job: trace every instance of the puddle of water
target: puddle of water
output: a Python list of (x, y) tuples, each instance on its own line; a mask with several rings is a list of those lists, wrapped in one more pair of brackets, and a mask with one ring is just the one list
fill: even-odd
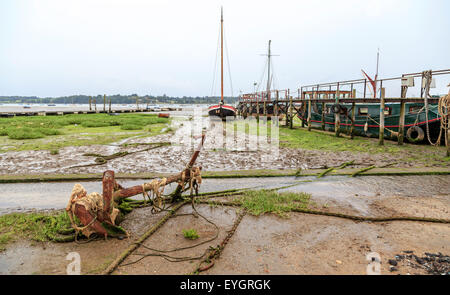
[[(95, 192), (102, 193), (102, 184), (100, 180), (94, 182), (61, 182), (39, 183), (28, 183), (20, 184), (14, 183), (1, 185), (0, 198), (0, 214), (4, 214), (14, 212), (21, 212), (34, 210), (60, 209), (65, 208), (74, 184), (79, 183), (86, 189), (88, 193)], [(270, 188), (290, 184), (296, 180), (292, 177), (278, 177), (274, 178), (264, 178), (266, 179), (254, 178), (222, 179), (204, 179), (199, 192), (205, 192), (216, 191), (239, 188), (245, 188), (259, 186), (262, 188)], [(129, 187), (142, 184), (149, 181), (141, 179), (142, 180), (118, 180), (123, 187)], [(165, 193), (170, 193), (176, 188), (177, 184), (173, 183), (166, 187)], [(133, 198), (143, 198), (139, 194)]]
[(355, 195), (372, 197), (378, 195), (420, 196), (441, 195), (450, 194), (450, 176), (446, 175), (438, 176), (368, 176), (352, 178), (345, 176), (332, 176), (326, 177), (321, 180), (315, 180), (314, 182), (302, 183), (294, 187), (285, 189), (291, 191), (301, 191), (310, 193), (319, 196), (326, 196), (330, 198), (344, 198), (348, 196), (355, 196)]
[(320, 200), (324, 202), (333, 201), (349, 206), (365, 215), (369, 214), (370, 209), (369, 205), (376, 198), (392, 196), (417, 197), (421, 197), (441, 195), (450, 195), (450, 175), (432, 176), (368, 176), (353, 178), (345, 176), (329, 176), (322, 179), (304, 183), (279, 191), (303, 192), (310, 193), (313, 197), (313, 199)]
[[(385, 196), (395, 196), (418, 197), (441, 195), (450, 195), (450, 176), (367, 176), (355, 178), (340, 176), (330, 176), (319, 180), (313, 177), (303, 178), (285, 177), (208, 179), (204, 179), (199, 192), (205, 192), (241, 188), (272, 188), (298, 183), (298, 185), (279, 191), (304, 192), (312, 194), (314, 200), (333, 201), (350, 206), (363, 213), (367, 213), (370, 202), (377, 198)], [(0, 214), (33, 210), (61, 209), (65, 207), (75, 182), (55, 182), (49, 183), (2, 184), (0, 194)], [(93, 182), (80, 182), (86, 189), (88, 193), (95, 192), (101, 193), (102, 189), (101, 181)], [(124, 180), (118, 181), (122, 186), (129, 187), (141, 184), (149, 180)], [(165, 194), (173, 191), (177, 184), (173, 183), (166, 187)], [(314, 180), (311, 182), (302, 182), (306, 180)], [(139, 195), (133, 198), (143, 198)]]

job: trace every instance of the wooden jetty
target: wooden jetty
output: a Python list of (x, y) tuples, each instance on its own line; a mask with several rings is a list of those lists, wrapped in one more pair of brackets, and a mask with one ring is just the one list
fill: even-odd
[[(449, 116), (450, 102), (450, 94), (443, 97), (433, 97), (429, 95), (430, 85), (433, 81), (431, 77), (450, 74), (450, 69), (404, 74), (398, 77), (382, 79), (377, 79), (374, 84), (379, 86), (379, 95), (373, 90), (373, 97), (368, 97), (369, 79), (360, 79), (326, 83), (313, 84), (299, 87), (296, 92), (289, 89), (281, 90), (272, 90), (243, 94), (239, 96), (237, 108), (239, 116), (255, 116), (259, 118), (262, 114), (268, 117), (276, 116), (285, 121), (285, 125), (293, 128), (294, 115), (300, 118), (302, 127), (307, 127), (309, 131), (313, 126), (312, 117), (313, 113), (321, 115), (320, 125), (324, 131), (326, 125), (333, 125), (336, 137), (343, 131), (341, 119), (346, 119), (351, 123), (349, 132), (352, 138), (355, 134), (355, 123), (356, 109), (362, 105), (375, 105), (378, 110), (378, 119), (377, 126), (380, 146), (384, 144), (385, 134), (386, 129), (390, 131), (390, 137), (397, 137), (399, 146), (403, 144), (405, 135), (405, 118), (407, 114), (406, 106), (410, 104), (426, 106), (436, 106), (446, 98), (444, 108), (445, 115), (436, 120), (440, 125), (440, 121), (445, 122), (445, 126), (441, 126), (448, 152), (450, 156), (449, 140), (450, 136), (450, 120)], [(400, 97), (386, 97), (384, 85), (392, 81), (400, 81)], [(399, 113), (396, 125), (396, 130), (390, 126), (385, 126), (385, 121), (389, 116), (392, 105), (398, 105)], [(420, 84), (421, 92), (420, 97), (407, 97), (407, 89), (414, 86), (414, 78), (421, 78)], [(335, 109), (333, 122), (325, 122), (327, 106)], [(343, 106), (350, 106), (350, 108), (345, 108), (346, 112), (338, 111)], [(408, 113), (418, 112), (413, 108), (409, 108)], [(419, 122), (428, 124), (428, 122)]]
[(97, 109), (93, 110), (64, 111), (34, 111), (16, 112), (18, 111), (12, 112), (0, 112), (0, 117), (28, 116), (52, 116), (74, 114), (87, 114), (108, 113), (130, 113), (143, 112), (176, 111), (180, 111), (182, 108), (173, 108), (171, 107), (161, 108), (157, 110), (151, 108), (123, 109), (116, 110), (112, 110), (111, 104), (108, 109), (98, 110)]

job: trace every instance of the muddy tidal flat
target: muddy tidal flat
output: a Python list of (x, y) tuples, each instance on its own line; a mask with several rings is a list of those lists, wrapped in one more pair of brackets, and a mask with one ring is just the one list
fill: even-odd
[[(443, 157), (442, 149), (423, 145), (407, 145), (400, 147), (389, 140), (383, 148), (378, 146), (376, 140), (364, 138), (335, 138), (322, 132), (280, 128), (277, 151), (270, 144), (259, 150), (251, 150), (226, 146), (224, 142), (265, 141), (264, 137), (256, 132), (235, 132), (217, 122), (193, 120), (189, 110), (171, 113), (171, 122), (142, 123), (141, 129), (130, 131), (117, 126), (83, 127), (83, 132), (96, 135), (77, 145), (60, 145), (57, 150), (30, 146), (30, 141), (24, 140), (26, 149), (9, 139), (3, 139), (7, 144), (15, 143), (15, 148), (6, 147), (0, 155), (0, 175), (85, 175), (113, 170), (117, 173), (178, 173), (184, 169), (198, 143), (198, 130), (206, 131), (206, 141), (196, 162), (206, 172), (238, 171), (288, 170), (299, 171), (297, 176), (271, 177), (248, 175), (244, 178), (204, 178), (200, 188), (201, 194), (236, 189), (242, 191), (229, 195), (223, 195), (202, 199), (198, 197), (194, 206), (189, 202), (178, 210), (134, 251), (112, 270), (113, 274), (368, 274), (369, 255), (377, 255), (381, 274), (450, 274), (450, 174), (430, 175), (433, 169), (448, 170), (450, 159)], [(102, 274), (120, 254), (160, 221), (170, 211), (156, 212), (149, 206), (138, 206), (128, 213), (120, 224), (130, 237), (122, 239), (111, 238), (77, 242), (55, 243), (41, 237), (33, 226), (24, 234), (9, 221), (11, 216), (22, 222), (31, 214), (60, 214), (65, 207), (75, 182), (82, 184), (88, 192), (102, 192), (102, 181), (85, 179), (77, 182), (73, 181), (1, 183), (0, 200), (0, 274), (65, 274), (67, 270), (67, 255), (72, 252), (80, 253), (82, 274)], [(346, 163), (355, 171), (372, 166), (400, 169), (423, 169), (423, 175), (350, 176), (346, 175), (301, 175), (302, 170), (337, 168)], [(46, 146), (82, 128), (73, 124), (63, 127), (63, 134), (43, 138)], [(219, 256), (207, 265), (204, 255), (223, 241), (227, 241)], [(140, 185), (150, 179), (118, 179), (123, 188)], [(194, 230), (198, 237), (194, 239), (186, 238), (185, 230)], [(167, 194), (175, 189), (175, 183), (164, 188)], [(138, 202), (143, 198), (138, 195), (131, 199)], [(98, 138), (102, 141), (96, 144), (91, 138)], [(170, 259), (160, 253), (170, 253)], [(371, 218), (384, 220), (370, 222)]]

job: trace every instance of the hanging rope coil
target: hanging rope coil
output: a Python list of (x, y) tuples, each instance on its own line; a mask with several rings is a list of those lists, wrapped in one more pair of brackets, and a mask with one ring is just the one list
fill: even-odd
[[(428, 98), (431, 97), (429, 93), (432, 80), (432, 71), (430, 70), (428, 71), (424, 71), (422, 74), (423, 79), (425, 79), (424, 96), (424, 106), (425, 110), (426, 126), (426, 132), (427, 138), (430, 144), (434, 146), (439, 146), (441, 141), (442, 132), (442, 128), (441, 128), (440, 128), (438, 137), (436, 141), (437, 142), (432, 142), (430, 135), (429, 126), (428, 120), (429, 122), (428, 113), (429, 109), (428, 104)], [(441, 124), (442, 122), (443, 117), (441, 115)], [(442, 127), (442, 123), (441, 126)]]
[[(148, 183), (143, 183), (142, 188), (145, 204), (147, 199), (148, 198), (151, 202), (153, 197), (153, 205), (152, 212), (158, 212), (164, 209), (162, 207), (161, 209), (162, 203), (162, 197), (161, 197), (164, 192), (165, 187), (167, 183), (167, 179), (165, 178), (161, 178), (163, 179), (155, 179)], [(147, 192), (146, 191), (151, 191), (151, 198)]]
[[(185, 170), (182, 172), (181, 179), (178, 183), (183, 189), (188, 182), (189, 186), (190, 194), (192, 196), (195, 189), (195, 193), (198, 194), (198, 189), (202, 182), (201, 171), (201, 167), (191, 167), (187, 166)], [(189, 172), (189, 179), (187, 182), (187, 173), (185, 172)]]
[[(450, 89), (447, 95), (440, 98), (438, 104), (438, 112), (441, 117), (441, 119), (440, 132), (444, 131), (445, 145), (448, 146), (448, 140), (449, 140), (448, 136), (449, 126), (448, 128), (448, 123), (450, 112)], [(439, 143), (440, 141), (440, 136), (439, 138)]]
[[(97, 214), (103, 210), (103, 199), (101, 195), (95, 192), (88, 195), (84, 187), (80, 184), (75, 184), (73, 189), (66, 209), (72, 226), (76, 231), (75, 235), (76, 237), (80, 231), (84, 235), (89, 238), (90, 234), (96, 232), (89, 227), (97, 220)], [(84, 206), (86, 210), (93, 218), (88, 224), (84, 226), (80, 226), (75, 223), (73, 216), (75, 213), (76, 205)]]
[[(399, 132), (397, 132), (386, 127), (383, 128), (391, 133), (391, 136), (395, 136), (397, 137), (399, 136)], [(376, 124), (380, 126), (380, 124), (368, 114), (367, 117), (367, 118), (371, 120)], [(368, 124), (367, 120), (364, 127), (364, 131), (367, 132), (368, 128)]]

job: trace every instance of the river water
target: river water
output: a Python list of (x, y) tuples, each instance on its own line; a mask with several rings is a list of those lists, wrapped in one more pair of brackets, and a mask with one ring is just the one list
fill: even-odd
[[(59, 111), (89, 111), (89, 104), (55, 104), (54, 106), (50, 106), (47, 104), (0, 104), (0, 113), (21, 112), (41, 112), (48, 111), (46, 112)], [(157, 106), (161, 108), (181, 108), (184, 110), (188, 110), (197, 107), (206, 108), (207, 105), (200, 104), (196, 105), (192, 104), (181, 105), (167, 104), (158, 104)], [(112, 111), (125, 110), (132, 110), (137, 108), (136, 104), (111, 104)], [(97, 104), (97, 110), (103, 110), (103, 102)], [(140, 104), (139, 109), (146, 108), (147, 104)], [(152, 104), (148, 106), (151, 108), (156, 106)], [(93, 104), (92, 105), (92, 110), (96, 110)], [(106, 106), (107, 111), (109, 108), (109, 103)]]

